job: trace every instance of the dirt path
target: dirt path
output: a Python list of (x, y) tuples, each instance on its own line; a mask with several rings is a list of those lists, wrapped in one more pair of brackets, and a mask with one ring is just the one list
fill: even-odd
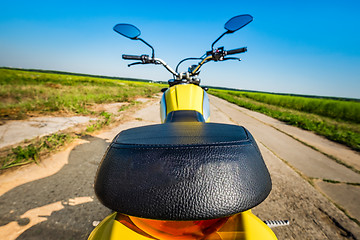
[[(66, 149), (45, 160), (39, 165), (32, 165), (21, 168), (15, 171), (0, 175), (0, 239), (86, 239), (93, 228), (92, 222), (103, 219), (110, 211), (101, 205), (94, 196), (93, 183), (97, 167), (103, 154), (112, 138), (120, 131), (128, 128), (145, 125), (159, 123), (158, 99), (145, 105), (142, 109), (128, 116), (128, 120), (117, 127), (93, 136), (88, 136), (74, 143)], [(255, 208), (253, 212), (263, 219), (288, 219), (292, 222), (289, 227), (274, 228), (279, 239), (355, 239), (360, 238), (360, 228), (332, 203), (329, 199), (319, 192), (322, 184), (330, 184), (321, 180), (326, 177), (343, 182), (347, 181), (358, 182), (358, 175), (347, 168), (343, 169), (342, 165), (333, 165), (334, 160), (323, 158), (319, 152), (306, 146), (265, 120), (261, 117), (257, 117), (248, 111), (211, 96), (211, 106), (212, 122), (219, 122), (243, 125), (253, 134), (258, 143), (271, 174), (273, 182), (273, 189), (268, 199), (259, 206)], [(348, 194), (352, 191), (358, 193), (360, 189), (340, 182), (336, 187), (342, 184), (353, 189), (340, 188)], [(308, 179), (316, 183), (315, 187), (309, 184)], [(355, 207), (354, 213), (360, 207)], [(314, 166), (307, 169), (307, 165)]]

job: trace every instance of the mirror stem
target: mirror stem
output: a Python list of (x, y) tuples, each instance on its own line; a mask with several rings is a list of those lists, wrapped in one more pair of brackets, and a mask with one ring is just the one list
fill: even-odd
[(141, 38), (136, 38), (136, 39), (141, 41), (151, 48), (152, 50), (152, 58), (154, 58), (154, 48), (149, 44)]
[(215, 40), (211, 46), (211, 49), (214, 50), (214, 46), (216, 42), (218, 42), (225, 34), (232, 33), (229, 31), (227, 31), (223, 33), (220, 37)]

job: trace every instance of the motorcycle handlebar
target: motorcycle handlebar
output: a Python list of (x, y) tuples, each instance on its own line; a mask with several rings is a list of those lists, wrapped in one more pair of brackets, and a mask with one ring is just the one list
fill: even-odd
[[(212, 60), (217, 61), (225, 60), (223, 59), (227, 55), (228, 55), (246, 52), (248, 47), (244, 47), (225, 51), (224, 52), (223, 47), (218, 49), (221, 51), (212, 52), (214, 51), (209, 51), (205, 54), (209, 57), (204, 58), (197, 66), (197, 67), (189, 73), (194, 74), (196, 74), (202, 65), (207, 62)], [(176, 72), (170, 67), (162, 60), (158, 58), (151, 58), (150, 59), (148, 55), (128, 55), (124, 54), (123, 53), (122, 58), (126, 60), (140, 60), (141, 62), (134, 64), (147, 64), (145, 63), (161, 64), (169, 71), (175, 76), (179, 76), (179, 73)], [(133, 64), (132, 64), (128, 66), (135, 65)]]
[(122, 57), (123, 59), (128, 60), (142, 60), (142, 56), (134, 55), (127, 55), (123, 54)]
[(247, 47), (241, 47), (243, 48), (239, 48), (226, 51), (227, 53), (227, 55), (235, 54), (240, 53), (246, 52), (247, 51)]

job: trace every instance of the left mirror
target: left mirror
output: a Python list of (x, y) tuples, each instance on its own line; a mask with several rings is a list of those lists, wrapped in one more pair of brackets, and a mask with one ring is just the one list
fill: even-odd
[(141, 34), (140, 30), (136, 27), (130, 24), (118, 24), (114, 26), (113, 30), (122, 35), (128, 38), (133, 39), (137, 39), (137, 37)]

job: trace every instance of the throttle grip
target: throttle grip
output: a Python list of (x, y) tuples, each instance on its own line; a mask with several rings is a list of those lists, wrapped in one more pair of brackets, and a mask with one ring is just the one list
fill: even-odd
[(235, 54), (240, 53), (246, 52), (247, 51), (247, 47), (241, 47), (243, 48), (239, 48), (226, 51), (227, 55)]

